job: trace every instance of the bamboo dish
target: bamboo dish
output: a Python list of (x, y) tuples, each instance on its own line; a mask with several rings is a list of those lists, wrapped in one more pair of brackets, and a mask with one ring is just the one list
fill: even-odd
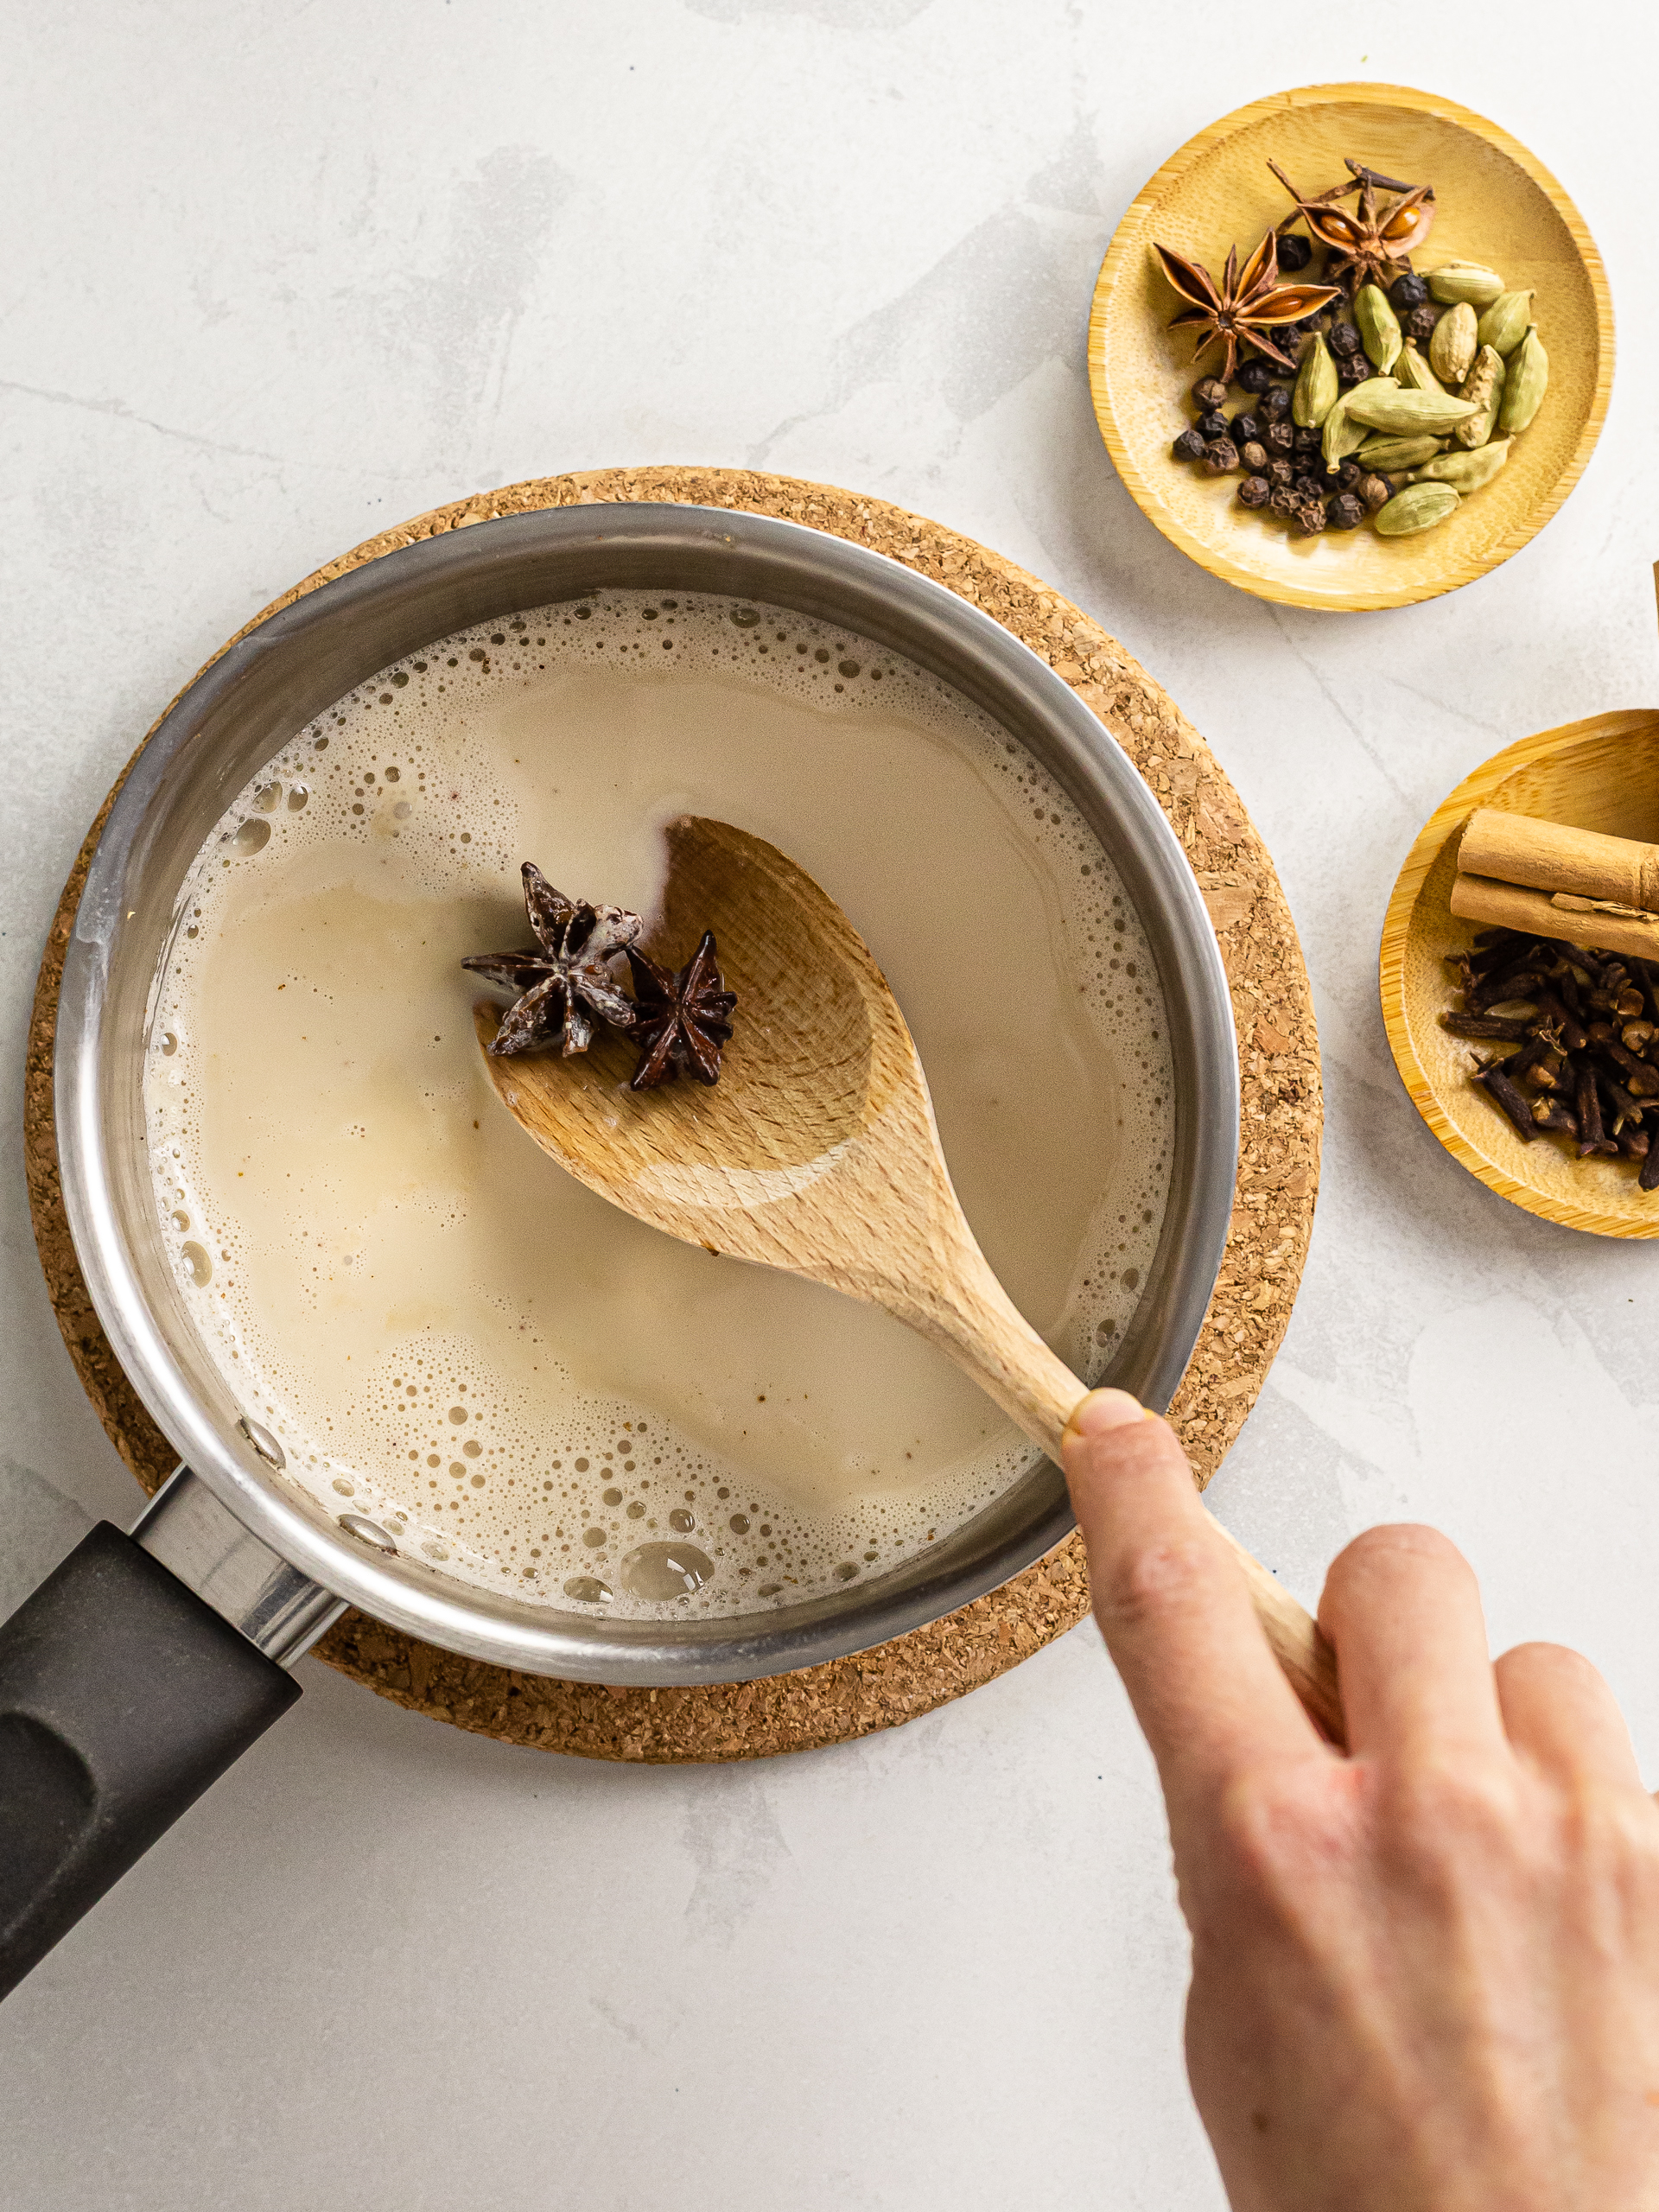
[[(1453, 912), (1461, 843), (1471, 817), (1485, 808), (1611, 837), (1659, 843), (1659, 710), (1603, 715), (1523, 739), (1493, 757), (1453, 791), (1421, 832), (1395, 883), (1384, 922), (1380, 957), (1380, 989), (1384, 1022), (1397, 1069), (1414, 1103), (1447, 1151), (1496, 1192), (1541, 1217), (1595, 1234), (1634, 1238), (1659, 1236), (1659, 1192), (1643, 1192), (1628, 1160), (1578, 1159), (1553, 1142), (1523, 1142), (1492, 1101), (1469, 1080), (1473, 1059), (1469, 1042), (1442, 1027), (1440, 1016), (1457, 1003), (1445, 956), (1471, 947), (1488, 917)], [(1600, 944), (1613, 917), (1561, 913), (1554, 935)]]
[[(1611, 306), (1600, 257), (1580, 215), (1551, 174), (1504, 130), (1454, 103), (1405, 87), (1352, 84), (1301, 88), (1249, 104), (1208, 127), (1173, 156), (1145, 187), (1115, 232), (1097, 279), (1089, 327), (1090, 384), (1100, 431), (1120, 476), (1147, 519), (1209, 573), (1270, 601), (1337, 611), (1377, 609), (1430, 599), (1484, 575), (1528, 543), (1564, 501), (1588, 461), (1606, 411), (1614, 361)], [(1165, 328), (1179, 302), (1157, 267), (1154, 238), (1214, 267), (1235, 242), (1243, 254), (1291, 211), (1268, 158), (1300, 180), (1340, 177), (1345, 156), (1435, 186), (1439, 213), (1430, 238), (1412, 261), (1420, 273), (1464, 258), (1503, 270), (1509, 283), (1530, 289), (1551, 354), (1549, 399), (1502, 474), (1434, 530), (1389, 538), (1367, 529), (1301, 538), (1238, 505), (1236, 480), (1194, 472), (1171, 458), (1171, 441), (1187, 423), (1182, 399), (1195, 374), (1187, 334)]]

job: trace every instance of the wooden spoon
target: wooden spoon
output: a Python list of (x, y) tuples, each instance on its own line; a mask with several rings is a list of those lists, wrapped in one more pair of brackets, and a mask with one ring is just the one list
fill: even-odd
[[(671, 967), (710, 927), (728, 985), (737, 994), (736, 1033), (715, 1088), (683, 1078), (639, 1095), (626, 1088), (637, 1056), (623, 1035), (608, 1031), (582, 1056), (485, 1057), (495, 1089), (521, 1126), (571, 1174), (632, 1216), (687, 1243), (802, 1275), (892, 1313), (946, 1352), (1057, 1462), (1065, 1423), (1086, 1389), (1014, 1306), (980, 1251), (948, 1176), (920, 1059), (888, 984), (845, 914), (814, 880), (775, 848), (726, 823), (684, 816), (671, 824), (664, 912), (649, 943)], [(1229, 1536), (1274, 1654), (1304, 1705), (1337, 1742), (1343, 1728), (1333, 1657), (1313, 1619), (1266, 1570)], [(481, 1046), (494, 1038), (500, 1009), (480, 1004), (474, 1017)]]

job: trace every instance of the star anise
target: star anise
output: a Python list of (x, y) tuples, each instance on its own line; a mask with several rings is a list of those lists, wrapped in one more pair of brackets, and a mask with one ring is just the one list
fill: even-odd
[(566, 1057), (587, 1050), (594, 1033), (595, 1016), (631, 1029), (635, 1007), (607, 965), (639, 937), (641, 917), (623, 908), (572, 900), (551, 886), (533, 862), (524, 862), (522, 871), (527, 916), (538, 944), (525, 950), (463, 958), (461, 966), (516, 994), (488, 1050), (505, 1058), (558, 1045)]
[(1283, 367), (1294, 366), (1294, 353), (1282, 350), (1274, 334), (1281, 327), (1312, 315), (1338, 296), (1334, 289), (1314, 285), (1280, 285), (1276, 233), (1269, 231), (1240, 270), (1236, 245), (1230, 248), (1219, 285), (1204, 267), (1163, 246), (1155, 246), (1170, 283), (1192, 306), (1172, 320), (1170, 327), (1197, 326), (1201, 329), (1193, 359), (1197, 360), (1218, 342), (1225, 351), (1218, 373), (1224, 384), (1232, 382), (1241, 342)]
[(633, 1035), (642, 1054), (630, 1088), (640, 1091), (673, 1079), (680, 1070), (705, 1085), (714, 1085), (720, 1074), (720, 1048), (731, 1039), (735, 995), (724, 988), (713, 931), (705, 931), (690, 963), (675, 975), (630, 944), (626, 950), (635, 989)]
[[(1353, 181), (1310, 200), (1304, 199), (1275, 162), (1267, 163), (1292, 197), (1311, 234), (1330, 254), (1325, 270), (1352, 293), (1369, 281), (1384, 289), (1411, 268), (1408, 257), (1426, 238), (1436, 213), (1433, 187), (1407, 187), (1348, 160)], [(1350, 211), (1334, 204), (1357, 190), (1358, 208)], [(1378, 188), (1400, 195), (1378, 207)]]

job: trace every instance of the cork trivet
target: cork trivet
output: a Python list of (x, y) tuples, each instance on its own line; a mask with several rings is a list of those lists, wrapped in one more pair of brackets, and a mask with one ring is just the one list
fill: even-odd
[[(592, 472), (520, 483), (443, 508), (390, 530), (326, 565), (268, 607), (248, 628), (321, 584), (417, 539), (529, 509), (611, 501), (667, 501), (761, 512), (811, 526), (877, 550), (976, 603), (1047, 660), (1125, 748), (1160, 800), (1195, 870), (1218, 935), (1237, 1023), (1243, 1092), (1242, 1165), (1230, 1232), (1212, 1306), (1171, 1414), (1202, 1485), (1210, 1479), (1252, 1406), (1286, 1327), (1310, 1236), (1319, 1169), (1323, 1096), (1308, 982), (1289, 912), (1266, 849), (1204, 741), (1128, 654), (1065, 598), (973, 541), (893, 505), (826, 486), (746, 471), (665, 467)], [(500, 1669), (421, 1643), (360, 1613), (348, 1612), (316, 1649), (325, 1662), (402, 1705), (505, 1741), (594, 1758), (650, 1763), (753, 1758), (852, 1738), (914, 1718), (989, 1681), (1078, 1622), (1090, 1602), (1081, 1542), (1075, 1534), (1008, 1585), (938, 1622), (855, 1657), (753, 1683), (654, 1690), (571, 1684)], [(54, 1128), (51, 1069), (58, 988), (64, 953), (86, 869), (115, 794), (112, 791), (86, 837), (52, 925), (36, 990), (27, 1062), (26, 1168), (37, 1243), (57, 1319), (81, 1380), (116, 1447), (147, 1491), (154, 1491), (177, 1460), (115, 1360), (89, 1301), (63, 1215)]]

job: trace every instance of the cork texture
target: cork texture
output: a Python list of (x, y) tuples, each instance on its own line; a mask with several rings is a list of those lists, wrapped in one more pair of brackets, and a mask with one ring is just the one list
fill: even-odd
[[(938, 582), (982, 608), (1049, 662), (1124, 748), (1160, 801), (1192, 865), (1218, 936), (1237, 1026), (1242, 1090), (1241, 1167), (1230, 1235), (1211, 1312), (1170, 1414), (1202, 1486), (1219, 1465), (1254, 1402), (1287, 1325), (1311, 1232), (1319, 1164), (1322, 1098), (1317, 1037), (1306, 974), (1287, 906), (1267, 850), (1206, 745), (1140, 665), (1086, 614), (1037, 579), (972, 541), (894, 505), (830, 486), (747, 471), (664, 467), (591, 472), (519, 483), (432, 512), (374, 537), (317, 570), (238, 633), (325, 582), (419, 539), (530, 509), (612, 501), (667, 501), (772, 514), (864, 545)], [(1090, 1597), (1081, 1541), (1075, 1534), (1009, 1584), (943, 1619), (861, 1655), (758, 1682), (653, 1690), (574, 1684), (507, 1670), (423, 1644), (359, 1612), (348, 1612), (315, 1649), (326, 1662), (399, 1704), (505, 1742), (624, 1762), (697, 1762), (760, 1758), (852, 1738), (913, 1719), (993, 1679), (1082, 1619)], [(62, 1205), (53, 1113), (52, 1062), (59, 980), (77, 903), (114, 791), (90, 830), (51, 925), (36, 989), (26, 1068), (26, 1173), (36, 1240), (53, 1306), (72, 1358), (102, 1423), (139, 1482), (152, 1493), (175, 1465), (177, 1456), (144, 1409), (104, 1337), (79, 1268)]]

